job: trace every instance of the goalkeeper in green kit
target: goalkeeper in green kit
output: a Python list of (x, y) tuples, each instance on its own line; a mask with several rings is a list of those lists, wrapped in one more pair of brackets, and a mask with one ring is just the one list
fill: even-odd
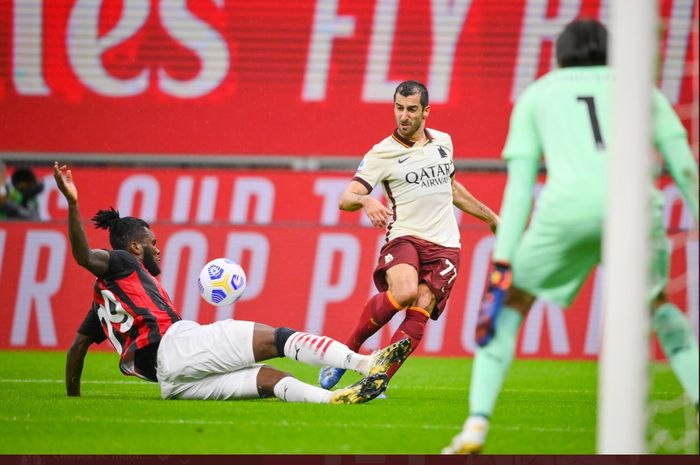
[[(493, 257), (494, 271), (480, 310), (476, 334), (478, 348), (475, 355), (470, 388), (469, 415), (461, 431), (442, 453), (480, 453), (489, 429), (489, 420), (515, 352), (518, 330), (536, 297), (566, 307), (570, 305), (593, 268), (600, 263), (603, 228), (605, 218), (608, 178), (608, 143), (611, 108), (611, 70), (606, 64), (607, 32), (602, 24), (594, 20), (576, 20), (567, 26), (556, 40), (556, 56), (560, 68), (547, 74), (528, 87), (518, 99), (513, 109), (503, 157), (507, 162), (508, 174)], [(663, 196), (654, 188), (652, 210), (652, 288), (649, 295), (653, 327), (673, 370), (688, 396), (698, 406), (698, 345), (685, 315), (666, 298), (665, 291), (669, 273), (669, 254), (663, 220)], [(653, 91), (653, 140), (697, 224), (698, 216), (698, 169), (689, 147), (685, 130), (669, 102), (658, 90)], [(526, 229), (531, 209), (533, 189), (542, 155), (547, 168), (547, 182), (541, 192), (537, 209)]]

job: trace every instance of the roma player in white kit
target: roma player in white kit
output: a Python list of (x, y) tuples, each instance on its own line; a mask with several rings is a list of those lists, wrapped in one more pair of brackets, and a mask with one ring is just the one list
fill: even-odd
[[(355, 329), (345, 344), (357, 351), (364, 341), (390, 320), (397, 311), (406, 310), (405, 319), (392, 337), (392, 341), (410, 337), (412, 353), (420, 343), (428, 318), (437, 319), (443, 311), (459, 270), (460, 246), (460, 233), (452, 205), (488, 224), (494, 231), (498, 222), (498, 216), (474, 197), (454, 178), (453, 149), (451, 137), (446, 133), (426, 128), (425, 123), (430, 111), (428, 92), (424, 85), (416, 81), (406, 81), (399, 85), (394, 94), (394, 114), (397, 126), (393, 134), (374, 146), (365, 156), (339, 202), (340, 209), (350, 211), (363, 210), (375, 227), (386, 228), (386, 243), (381, 250), (373, 280), (379, 292), (367, 301)], [(345, 370), (326, 366), (320, 371), (319, 383), (328, 390), (337, 383)], [(377, 185), (381, 185), (388, 201), (388, 208), (369, 194)], [(386, 373), (391, 377), (401, 365), (396, 364)]]

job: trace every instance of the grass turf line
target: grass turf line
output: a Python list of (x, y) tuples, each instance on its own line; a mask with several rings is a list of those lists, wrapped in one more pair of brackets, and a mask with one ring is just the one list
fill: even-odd
[[(387, 398), (360, 405), (287, 404), (274, 399), (237, 401), (161, 401), (157, 385), (121, 375), (117, 369), (117, 356), (109, 352), (92, 352), (86, 359), (81, 398), (66, 398), (63, 380), (65, 354), (61, 352), (0, 352), (0, 454), (332, 454), (437, 454), (459, 430), (466, 416), (471, 359), (412, 357), (391, 382)], [(596, 388), (596, 362), (517, 360), (512, 366), (491, 423), (491, 430), (485, 454), (595, 454)], [(669, 400), (679, 397), (681, 389), (670, 371), (661, 369), (654, 377), (652, 398), (660, 400)], [(315, 383), (318, 369), (280, 358), (270, 363), (307, 382)], [(660, 416), (659, 420), (676, 438), (686, 432), (683, 411)], [(353, 383), (359, 376), (347, 373), (340, 385)]]

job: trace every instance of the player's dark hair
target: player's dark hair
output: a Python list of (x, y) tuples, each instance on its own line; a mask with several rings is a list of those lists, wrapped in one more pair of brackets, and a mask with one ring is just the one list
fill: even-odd
[(38, 181), (34, 173), (30, 168), (26, 167), (18, 167), (13, 173), (11, 177), (12, 183), (15, 187), (16, 186), (23, 182), (34, 184)]
[(43, 182), (39, 181), (30, 167), (18, 167), (13, 173), (11, 177), (12, 184), (22, 195), (24, 199), (22, 204), (26, 206), (26, 202), (35, 197), (43, 191), (44, 187)]
[(576, 66), (594, 66), (607, 64), (607, 31), (604, 25), (595, 19), (578, 19), (568, 24), (556, 40), (556, 56), (558, 64), (561, 68)]
[(93, 216), (92, 220), (96, 228), (109, 230), (109, 237), (110, 243), (113, 249), (127, 250), (129, 244), (133, 241), (138, 241), (145, 233), (144, 229), (150, 229), (149, 224), (141, 219), (133, 217), (127, 217), (121, 218), (118, 211), (111, 207), (109, 210), (100, 210)]
[(396, 95), (399, 94), (405, 97), (420, 93), (420, 102), (423, 108), (427, 107), (429, 103), (429, 96), (427, 88), (421, 83), (417, 81), (413, 80), (408, 80), (410, 81), (405, 81), (399, 84), (396, 89), (393, 98), (395, 103), (396, 99)]

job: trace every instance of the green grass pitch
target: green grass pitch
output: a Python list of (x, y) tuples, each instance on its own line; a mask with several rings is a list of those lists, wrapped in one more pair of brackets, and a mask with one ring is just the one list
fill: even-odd
[[(412, 357), (395, 377), (388, 391), (388, 398), (361, 405), (286, 404), (274, 399), (237, 401), (162, 401), (157, 385), (119, 374), (116, 355), (108, 352), (93, 352), (88, 355), (83, 375), (82, 398), (66, 398), (63, 377), (65, 355), (61, 352), (0, 352), (0, 454), (437, 454), (460, 429), (466, 415), (471, 359)], [(491, 422), (491, 429), (485, 454), (595, 454), (596, 431), (596, 362), (515, 360)], [(697, 453), (696, 411), (681, 397), (681, 388), (665, 364), (655, 366), (651, 397), (660, 407), (654, 423), (663, 426), (661, 436), (665, 443), (684, 442), (685, 449), (674, 453)], [(271, 363), (310, 383), (315, 382), (318, 369), (280, 358)], [(348, 373), (340, 384), (348, 384), (359, 377)]]

